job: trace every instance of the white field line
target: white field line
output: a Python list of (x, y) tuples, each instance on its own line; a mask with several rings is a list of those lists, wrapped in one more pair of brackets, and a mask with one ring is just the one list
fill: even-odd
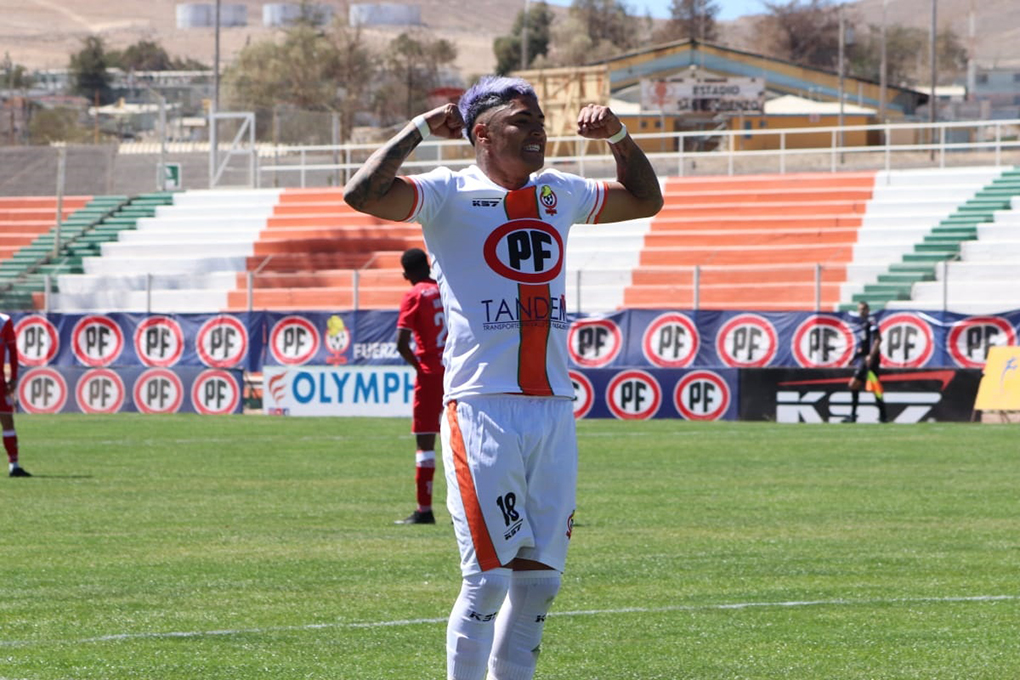
[[(732, 610), (759, 608), (786, 608), (932, 604), (1011, 601), (1020, 600), (1020, 595), (982, 595), (976, 596), (878, 599), (853, 600), (845, 599), (802, 601), (728, 603), (697, 605), (681, 605), (647, 608), (640, 607), (596, 610), (583, 610), (559, 612), (551, 612), (550, 616), (556, 618), (611, 615)], [(0, 648), (26, 647), (50, 644), (61, 645), (73, 645), (146, 639), (195, 638), (331, 629), (370, 629), (446, 623), (447, 617), (370, 622), (337, 622), (289, 626), (196, 631), (125, 633), (67, 640), (20, 640), (0, 641)]]

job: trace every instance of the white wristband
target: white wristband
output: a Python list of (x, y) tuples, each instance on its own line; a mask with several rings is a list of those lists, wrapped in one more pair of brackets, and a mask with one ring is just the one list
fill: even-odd
[(616, 144), (623, 140), (627, 136), (628, 132), (627, 128), (625, 124), (621, 124), (621, 128), (619, 132), (605, 139), (609, 144)]
[(419, 114), (413, 118), (411, 122), (416, 126), (421, 136), (423, 141), (431, 135), (431, 130), (424, 116)]

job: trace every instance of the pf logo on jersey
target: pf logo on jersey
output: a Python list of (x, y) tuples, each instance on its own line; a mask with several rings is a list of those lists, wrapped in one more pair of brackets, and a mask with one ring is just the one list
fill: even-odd
[(22, 364), (28, 366), (43, 366), (48, 364), (59, 351), (59, 335), (55, 326), (42, 316), (32, 315), (22, 319), (16, 324), (15, 329), (19, 359)]
[(164, 316), (154, 316), (146, 319), (136, 327), (134, 338), (134, 344), (137, 355), (143, 364), (148, 366), (167, 367), (175, 365), (180, 359), (184, 350), (184, 335), (180, 324), (172, 318)]
[(133, 389), (134, 404), (140, 412), (148, 414), (162, 414), (175, 413), (180, 409), (185, 392), (180, 378), (172, 371), (161, 368), (153, 368), (142, 373), (135, 382)]
[(575, 419), (580, 419), (586, 417), (593, 405), (594, 399), (594, 391), (593, 386), (589, 379), (581, 373), (573, 370), (567, 371), (572, 383), (574, 391), (573, 411)]
[(248, 335), (246, 327), (236, 318), (232, 316), (218, 316), (210, 319), (202, 325), (196, 337), (196, 347), (199, 357), (206, 365), (216, 368), (231, 368), (241, 363), (247, 354), (248, 344)]
[(678, 381), (674, 391), (674, 404), (678, 412), (687, 420), (717, 420), (724, 416), (729, 408), (731, 399), (730, 390), (725, 380), (715, 372), (706, 370), (698, 370), (688, 374)]
[(1011, 324), (1005, 319), (989, 316), (974, 316), (962, 320), (956, 323), (949, 332), (947, 342), (949, 353), (957, 364), (964, 368), (983, 368), (986, 362), (989, 348), (995, 346), (1009, 346), (1017, 344), (1017, 335)]
[(27, 413), (50, 414), (60, 412), (66, 403), (68, 392), (67, 385), (62, 375), (57, 371), (51, 368), (36, 368), (26, 372), (19, 382), (18, 387), (19, 402)]
[(754, 314), (739, 314), (728, 321), (721, 327), (716, 336), (716, 349), (718, 357), (727, 366), (737, 368), (756, 368), (769, 366), (778, 351), (778, 335), (773, 324), (765, 318)]
[(882, 319), (879, 325), (882, 341), (880, 347), (883, 366), (894, 368), (916, 368), (925, 366), (934, 353), (935, 345), (934, 335), (931, 326), (922, 318), (914, 314), (896, 313)]
[(512, 220), (493, 231), (486, 240), (483, 250), (484, 260), (494, 272), (507, 279), (526, 284), (543, 284), (554, 280), (562, 270), (564, 254), (563, 239), (559, 232), (547, 223), (533, 219)]
[(77, 404), (84, 413), (117, 413), (123, 405), (125, 397), (125, 387), (122, 380), (114, 371), (107, 369), (95, 369), (87, 371), (79, 380), (76, 389)]
[(72, 332), (72, 349), (74, 354), (83, 365), (93, 367), (107, 366), (113, 363), (121, 354), (124, 344), (124, 337), (123, 332), (117, 323), (108, 317), (104, 316), (85, 316), (76, 323)]
[(676, 312), (663, 314), (653, 320), (644, 333), (642, 347), (645, 358), (655, 366), (670, 368), (679, 368), (688, 366), (696, 357), (700, 343), (700, 336), (694, 323), (686, 315)]
[(270, 334), (270, 349), (277, 362), (283, 365), (301, 365), (313, 358), (318, 351), (320, 343), (319, 333), (315, 326), (306, 319), (296, 316), (289, 316), (282, 319), (275, 324)]
[(853, 332), (847, 324), (838, 318), (826, 316), (813, 316), (802, 322), (794, 333), (792, 350), (795, 358), (800, 366), (806, 368), (825, 368), (846, 366), (853, 354), (855, 346)]
[(192, 402), (197, 412), (206, 415), (221, 415), (233, 413), (239, 404), (240, 392), (236, 381), (230, 373), (220, 370), (205, 370), (197, 377), (192, 387)]
[(586, 320), (578, 321), (572, 324), (568, 332), (568, 351), (573, 361), (580, 366), (591, 367), (602, 367), (612, 362), (622, 349), (622, 334), (618, 326), (613, 321), (606, 319), (600, 320)]
[(661, 387), (655, 378), (647, 372), (638, 370), (628, 370), (620, 373), (611, 380), (606, 390), (606, 401), (609, 409), (616, 418), (627, 420), (638, 420), (649, 419), (657, 413), (661, 405), (662, 399)]

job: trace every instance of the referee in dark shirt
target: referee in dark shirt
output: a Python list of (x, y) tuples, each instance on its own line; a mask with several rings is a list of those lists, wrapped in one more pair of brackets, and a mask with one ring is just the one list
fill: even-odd
[[(878, 323), (870, 314), (870, 308), (867, 302), (861, 301), (858, 307), (858, 314), (860, 318), (860, 327), (857, 334), (857, 345), (854, 357), (854, 373), (848, 385), (851, 391), (852, 403), (850, 422), (856, 422), (860, 390), (864, 387), (867, 381), (869, 371), (874, 372), (876, 379), (880, 373), (880, 351), (881, 337)], [(882, 395), (876, 392), (875, 397), (879, 412), (880, 422), (887, 422), (886, 406)]]

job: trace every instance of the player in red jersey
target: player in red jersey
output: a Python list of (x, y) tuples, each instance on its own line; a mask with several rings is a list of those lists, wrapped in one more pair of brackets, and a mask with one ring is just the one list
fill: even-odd
[(0, 330), (0, 367), (7, 363), (10, 365), (9, 376), (4, 385), (4, 394), (0, 402), (0, 425), (3, 431), (3, 443), (6, 450), (9, 462), (9, 477), (27, 477), (31, 476), (24, 468), (20, 467), (18, 459), (18, 444), (13, 415), (17, 398), (18, 369), (19, 369), (16, 337), (12, 320), (7, 314), (0, 314), (0, 322), (3, 326)]
[[(417, 506), (414, 512), (396, 524), (435, 524), (432, 508), (432, 487), (435, 468), (435, 439), (440, 427), (440, 419), (443, 407), (443, 383), (444, 375), (442, 359), (446, 336), (446, 330), (440, 294), (436, 281), (432, 279), (427, 254), (420, 249), (412, 248), (402, 254), (403, 277), (413, 285), (403, 297), (397, 324), (398, 335), (397, 349), (406, 362), (416, 369), (413, 411), (412, 433), (416, 436), (416, 484)], [(412, 334), (416, 347), (412, 351), (411, 344)]]

